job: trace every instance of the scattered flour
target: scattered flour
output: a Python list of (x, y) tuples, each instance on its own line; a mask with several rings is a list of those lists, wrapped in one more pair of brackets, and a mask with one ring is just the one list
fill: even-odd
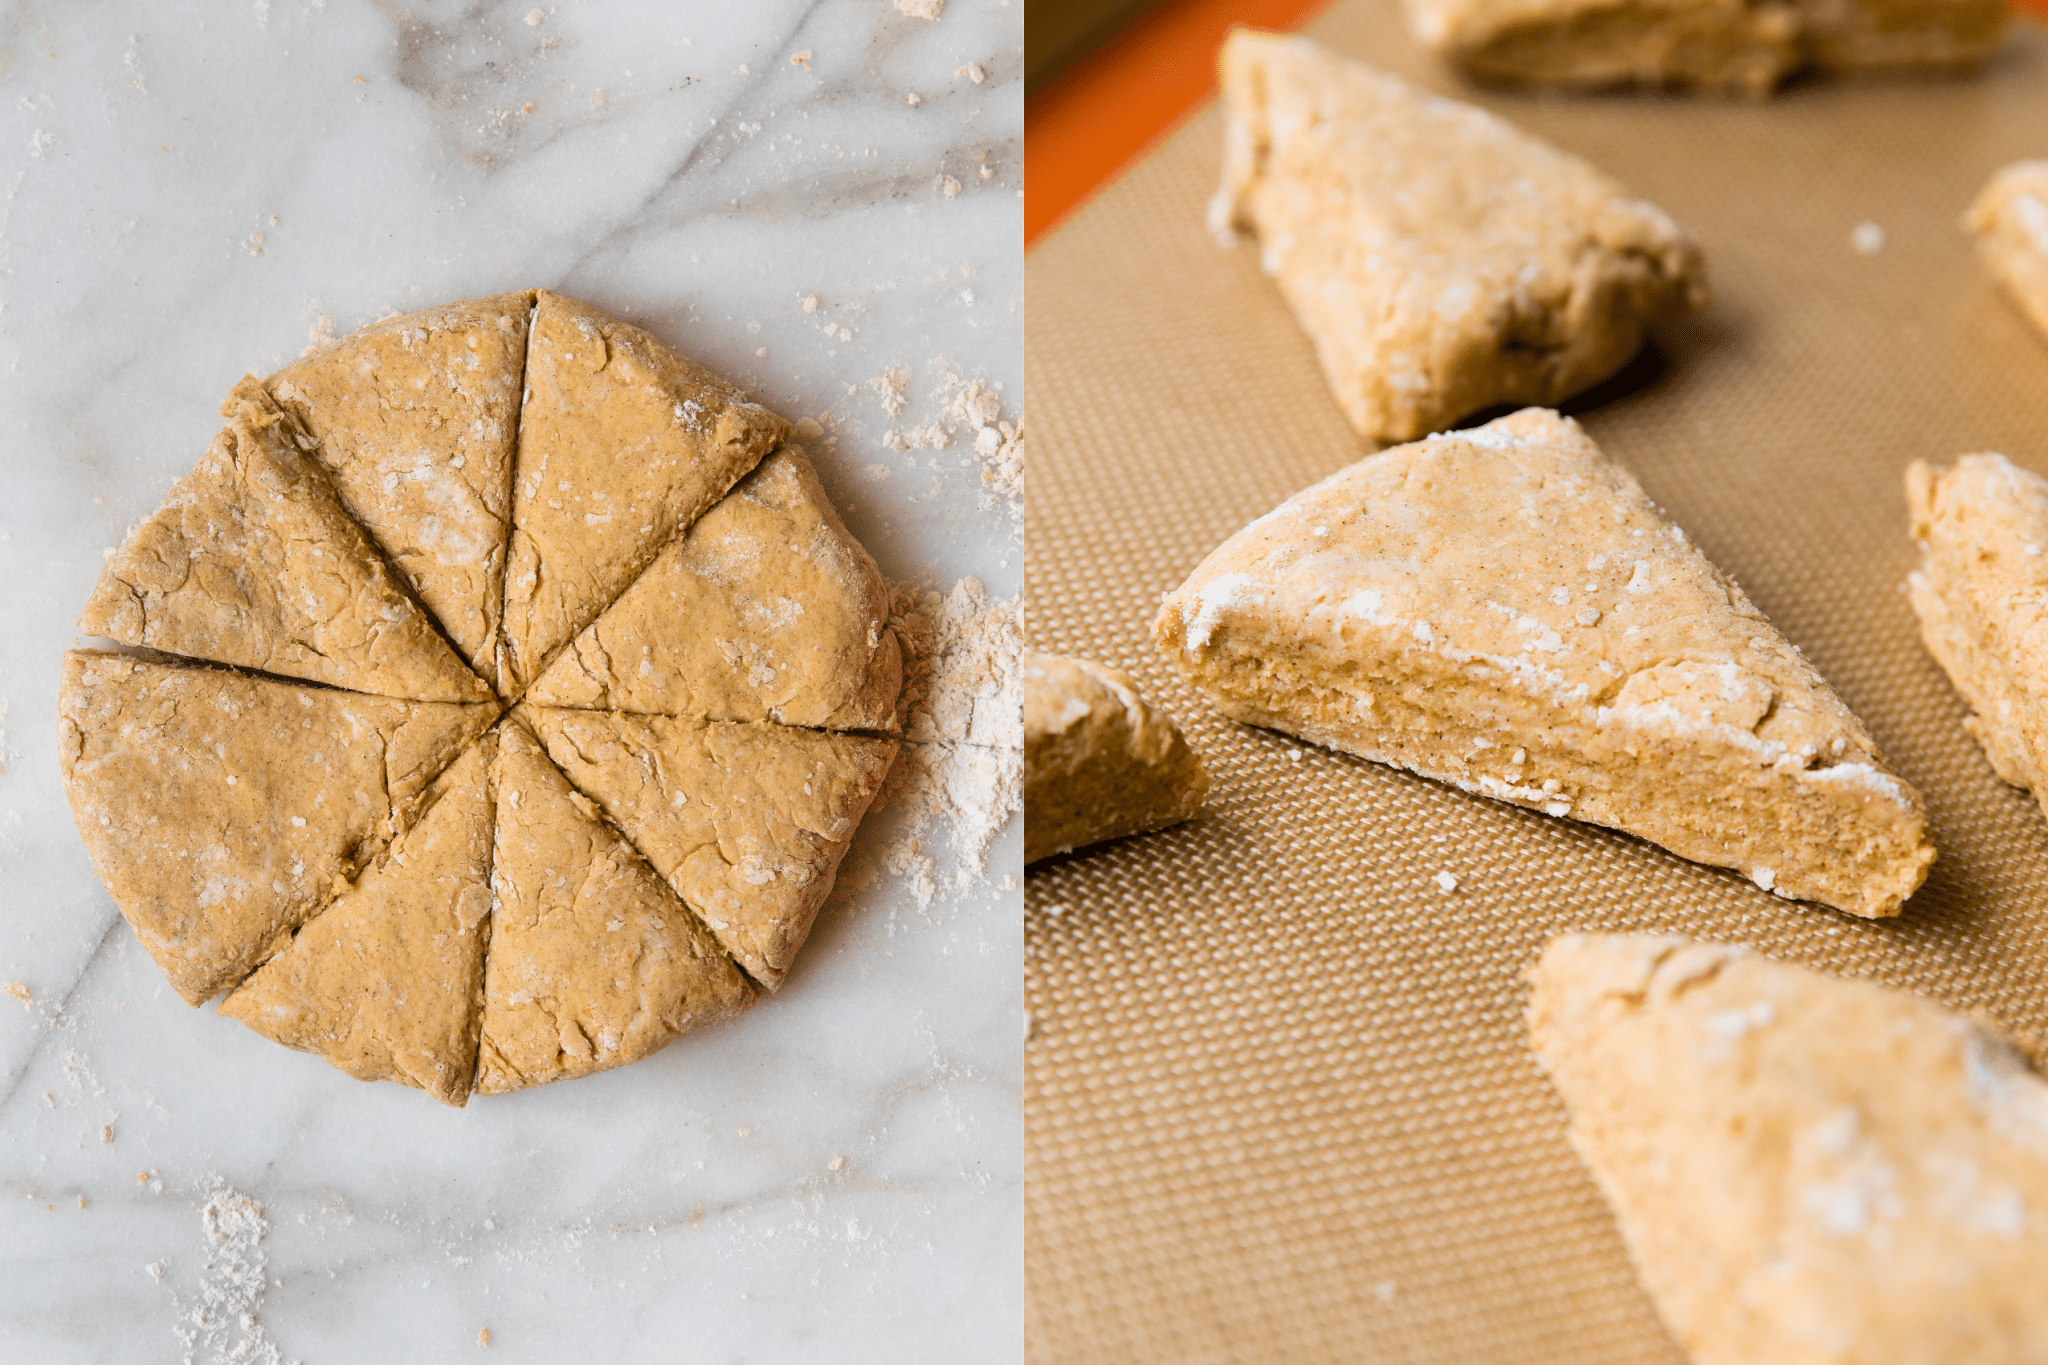
[(935, 21), (941, 18), (945, 5), (945, 0), (895, 0), (895, 6), (898, 11), (906, 15), (931, 21)]
[(301, 357), (314, 355), (329, 349), (338, 343), (340, 338), (334, 319), (323, 309), (321, 298), (315, 297), (308, 302), (305, 311), (309, 321), (308, 343), (301, 353)]
[[(897, 451), (945, 449), (963, 435), (971, 442), (974, 458), (981, 463), (985, 490), (979, 506), (986, 511), (1003, 501), (1021, 524), (1024, 490), (1024, 457), (1023, 418), (1009, 419), (1005, 416), (1000, 387), (980, 378), (968, 378), (948, 359), (942, 356), (929, 363), (937, 378), (934, 400), (939, 411), (938, 419), (924, 425), (892, 428), (880, 440), (884, 448)], [(911, 370), (897, 366), (869, 383), (893, 418), (907, 405)]]
[(870, 387), (889, 416), (894, 417), (900, 415), (907, 402), (907, 389), (912, 376), (909, 367), (893, 367), (868, 382)]
[[(211, 1365), (286, 1365), (279, 1349), (256, 1319), (267, 1285), (267, 1253), (262, 1244), (269, 1227), (261, 1204), (215, 1177), (201, 1212), (207, 1241), (206, 1258), (196, 1301), (189, 1306), (172, 1295), (177, 1316), (173, 1330), (184, 1344), (184, 1365)], [(151, 1273), (160, 1277), (157, 1267), (150, 1267)]]
[[(908, 646), (906, 741), (879, 803), (897, 811), (896, 824), (881, 856), (888, 869), (906, 880), (920, 908), (928, 908), (946, 882), (963, 887), (987, 881), (987, 851), (1022, 802), (1022, 734), (1019, 677), (1023, 617), (1018, 600), (992, 598), (978, 580), (961, 579), (946, 596), (897, 585), (892, 602), (892, 622)], [(952, 866), (944, 878), (936, 855), (941, 831)]]

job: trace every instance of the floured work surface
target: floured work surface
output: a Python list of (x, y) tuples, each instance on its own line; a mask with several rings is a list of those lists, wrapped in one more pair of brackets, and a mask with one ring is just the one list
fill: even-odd
[[(1221, 718), (1149, 641), (1159, 598), (1230, 534), (1316, 480), (1367, 454), (1325, 388), (1312, 351), (1250, 247), (1220, 251), (1202, 225), (1220, 165), (1221, 119), (1205, 110), (1032, 253), (1027, 354), (1039, 448), (1027, 528), (1031, 645), (1121, 667), (1180, 721), (1215, 782), (1203, 815), (1174, 829), (1040, 865), (1027, 877), (1027, 1311), (1032, 1362), (1680, 1362), (1636, 1281), (1607, 1207), (1565, 1140), (1565, 1112), (1528, 1051), (1521, 974), (1549, 935), (1569, 929), (1653, 930), (1748, 943), (1768, 955), (1921, 991), (2024, 1034), (2048, 1035), (2048, 831), (2033, 797), (2003, 785), (1963, 725), (1964, 708), (1921, 643), (1902, 583), (1916, 561), (1900, 486), (1908, 463), (1989, 449), (2048, 472), (2048, 348), (1977, 262), (1958, 219), (1994, 169), (2048, 147), (2048, 36), (2025, 22), (1976, 82), (1812, 83), (1761, 106), (1667, 97), (1542, 98), (1473, 90), (1413, 46), (1391, 4), (1337, 6), (1310, 30), (1346, 54), (1488, 108), (1603, 168), (1698, 233), (1716, 298), (1595, 407), (1567, 407), (1813, 662), (1926, 799), (1939, 862), (1897, 920), (1872, 923), (1786, 900), (1628, 837), (1512, 808)], [(1850, 236), (1865, 221), (1883, 229), (1882, 250), (1860, 255)]]

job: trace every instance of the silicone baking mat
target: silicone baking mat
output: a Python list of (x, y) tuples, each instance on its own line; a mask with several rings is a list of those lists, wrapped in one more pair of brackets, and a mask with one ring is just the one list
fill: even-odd
[[(1178, 716), (1216, 783), (1197, 822), (1033, 868), (1027, 880), (1027, 1340), (1031, 1362), (1675, 1362), (1681, 1359), (1635, 1280), (1607, 1209), (1563, 1137), (1564, 1114), (1525, 1043), (1522, 973), (1549, 934), (1577, 928), (1678, 931), (1924, 992), (2034, 1036), (2048, 1030), (2048, 827), (2030, 795), (2003, 786), (1961, 724), (1965, 711), (1920, 645), (1901, 582), (1912, 565), (1900, 479), (1910, 460), (1991, 449), (2048, 472), (2048, 349), (1981, 270), (1956, 220), (1996, 166), (2048, 152), (2048, 35), (2026, 23), (1976, 80), (1812, 81), (1761, 105), (1657, 96), (1569, 97), (1473, 90), (1411, 44), (1391, 0), (1336, 5), (1309, 30), (1338, 49), (1493, 110), (1605, 168), (1689, 226), (1705, 244), (1717, 298), (1579, 417), (1809, 657), (1927, 799), (1940, 861), (1899, 919), (1872, 923), (1786, 900), (1623, 835), (1491, 802), (1219, 717), (1152, 648), (1148, 628), (1159, 598), (1229, 533), (1318, 478), (1368, 453), (1328, 397), (1311, 351), (1248, 245), (1223, 251), (1204, 232), (1203, 206), (1217, 179), (1221, 118), (1208, 107), (1040, 244), (1028, 259), (1027, 372), (1034, 424), (1026, 583), (1032, 645), (1115, 663)], [(1850, 246), (1866, 221), (1885, 234), (1875, 255)]]

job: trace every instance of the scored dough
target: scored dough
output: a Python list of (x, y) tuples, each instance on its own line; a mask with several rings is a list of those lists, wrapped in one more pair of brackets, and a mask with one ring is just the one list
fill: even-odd
[(1839, 70), (1966, 66), (1990, 54), (2002, 35), (2007, 10), (2002, 0), (1771, 0), (1767, 3), (1733, 3), (1727, 0), (1421, 0), (1404, 0), (1415, 38), (1474, 75), (1494, 80), (1591, 88), (1625, 85), (1669, 85), (1766, 95), (1789, 75), (1811, 67)]
[(594, 805), (573, 789), (515, 717), (501, 726), (495, 784), (498, 806), (492, 881), (495, 894), (476, 1091), (487, 1095), (579, 1076), (641, 1060), (686, 1031), (736, 1015), (755, 998), (745, 977), (639, 854), (603, 822)]
[(846, 530), (800, 448), (786, 446), (772, 454), (655, 560), (613, 605), (560, 654), (525, 696), (535, 704), (734, 720), (760, 720), (831, 729), (896, 729), (903, 654), (889, 621), (888, 588), (872, 559)]
[(1027, 652), (1021, 665), (1025, 779), (1026, 863), (1113, 838), (1162, 829), (1198, 813), (1210, 786), (1206, 772), (1167, 713), (1145, 702), (1128, 675), (1087, 659)]
[(369, 531), (477, 673), (494, 676), (510, 510), (511, 476), (532, 294), (531, 290), (430, 308), (367, 326), (326, 350), (293, 363), (264, 381), (268, 390), (319, 444), (315, 453), (329, 471), (341, 504)]
[(578, 301), (540, 290), (528, 343), (525, 403), (515, 472), (499, 689), (509, 699), (539, 675), (549, 658), (612, 602), (672, 537), (690, 524), (789, 434), (788, 423), (745, 399), (743, 392), (647, 335)]
[[(881, 573), (838, 518), (801, 448), (775, 449), (788, 425), (657, 341), (578, 302), (537, 290), (447, 305), (378, 324), (261, 382), (243, 379), (223, 409), (229, 428), (110, 564), (80, 625), (187, 659), (79, 651), (67, 657), (58, 728), (67, 795), (95, 866), (143, 944), (190, 1003), (232, 991), (221, 1012), (356, 1076), (413, 1084), (446, 1103), (594, 1072), (644, 1057), (680, 1033), (734, 1013), (783, 980), (896, 753), (897, 703), (905, 666)], [(600, 710), (525, 708), (591, 792), (579, 792), (497, 698), (554, 654), (563, 660), (538, 695)], [(221, 661), (283, 675), (249, 677)]]
[(761, 722), (742, 724), (531, 707), (518, 708), (573, 785), (594, 799), (756, 981), (771, 990), (780, 984), (833, 884), (837, 866), (896, 754), (896, 741), (787, 728)]
[(215, 668), (153, 663), (118, 654), (72, 650), (65, 655), (59, 706), (59, 755), (75, 820), (100, 875), (143, 944), (182, 996), (196, 1006), (240, 981), (412, 820), (422, 792), (494, 719), (500, 707), (392, 700), (253, 678)]
[(313, 445), (253, 379), (244, 379), (222, 410), (231, 420), (196, 467), (175, 485), (161, 507), (132, 534), (107, 564), (79, 621), (82, 631), (108, 639), (386, 696), (452, 702), (487, 700), (491, 689), (462, 663), (393, 576), (377, 549), (342, 508), (323, 469), (300, 448)]
[(2004, 1037), (1980, 1021), (1919, 997), (1759, 958), (1740, 948), (1652, 936), (1570, 935), (1551, 941), (1534, 970), (1529, 1022), (1534, 1047), (1570, 1110), (1569, 1136), (1608, 1199), (1644, 1283), (1679, 1342), (1699, 1365), (1752, 1365), (1769, 1360), (1911, 1365), (2038, 1361), (2048, 1325), (2048, 1086)]
[(1211, 206), (1212, 225), (1227, 242), (1235, 228), (1257, 234), (1262, 260), (1312, 341), (1334, 397), (1355, 428), (1374, 439), (1409, 440), (1494, 403), (1554, 403), (1616, 372), (1640, 349), (1648, 329), (1704, 306), (1708, 298), (1701, 249), (1661, 209), (1632, 197), (1608, 175), (1477, 108), (1442, 99), (1299, 37), (1233, 30), (1219, 59), (1227, 120), (1223, 184)]
[(1923, 548), (1922, 566), (1909, 576), (1909, 592), (1927, 645), (1973, 712), (1964, 723), (1982, 745), (2001, 779), (2033, 791), (2048, 813), (2048, 650), (2048, 563), (2041, 557), (2048, 544), (2048, 480), (2017, 468), (2000, 454), (1971, 454), (1946, 469), (1915, 461), (1905, 476), (1912, 536)]
[(436, 780), (420, 819), (356, 883), (301, 928), (288, 946), (224, 999), (217, 1010), (281, 1044), (314, 1053), (361, 1080), (389, 1079), (425, 1090), (446, 1105), (465, 1105), (475, 1072), (482, 1001), (484, 948), (490, 909), (491, 804), (487, 781), (494, 737), (487, 735)]
[(1627, 831), (1701, 863), (1740, 869), (1765, 889), (1865, 916), (1895, 915), (1933, 861), (1919, 795), (1885, 767), (1869, 735), (1818, 674), (1574, 421), (1532, 408), (1470, 431), (1452, 432), (1366, 458), (1294, 497), (1217, 548), (1161, 606), (1154, 636), (1227, 715), (1449, 782), (1465, 790)]
[(1979, 256), (2038, 328), (2048, 335), (2048, 159), (2014, 163), (2000, 170), (1979, 194), (1964, 220), (1966, 228), (1975, 235)]

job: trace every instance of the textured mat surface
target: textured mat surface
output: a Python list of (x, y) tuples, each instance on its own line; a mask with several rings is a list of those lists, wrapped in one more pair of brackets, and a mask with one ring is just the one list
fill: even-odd
[[(1328, 396), (1308, 345), (1248, 246), (1221, 251), (1202, 228), (1219, 161), (1220, 119), (1207, 109), (1043, 243), (1028, 260), (1027, 359), (1035, 435), (1026, 574), (1033, 644), (1122, 666), (1182, 722), (1217, 783), (1206, 815), (1192, 824), (1040, 866), (1027, 879), (1028, 1342), (1032, 1362), (1677, 1362), (1525, 1041), (1521, 974), (1548, 935), (1571, 928), (1675, 930), (1918, 990), (2034, 1035), (2048, 1033), (2048, 827), (2031, 797), (2003, 786), (1961, 725), (1964, 710), (1921, 646), (1901, 582), (1913, 563), (1900, 480), (1909, 461), (1989, 448), (2048, 472), (2048, 344), (1989, 283), (1955, 221), (1997, 165), (2048, 152), (2048, 33), (2021, 24), (2003, 56), (1975, 82), (1810, 83), (1760, 105), (1635, 96), (1569, 99), (1471, 90), (1409, 42), (1392, 0), (1337, 5), (1310, 29), (1343, 51), (1486, 106), (1600, 165), (1697, 232), (1707, 250), (1717, 302), (1579, 415), (1593, 434), (1810, 657), (1927, 800), (1941, 860), (1899, 920), (1874, 923), (1772, 898), (1733, 874), (1694, 866), (1629, 837), (1499, 804), (1220, 718), (1149, 644), (1156, 601), (1224, 537), (1302, 487), (1367, 453)], [(1852, 251), (1850, 233), (1866, 220), (1885, 230), (1876, 256)]]

